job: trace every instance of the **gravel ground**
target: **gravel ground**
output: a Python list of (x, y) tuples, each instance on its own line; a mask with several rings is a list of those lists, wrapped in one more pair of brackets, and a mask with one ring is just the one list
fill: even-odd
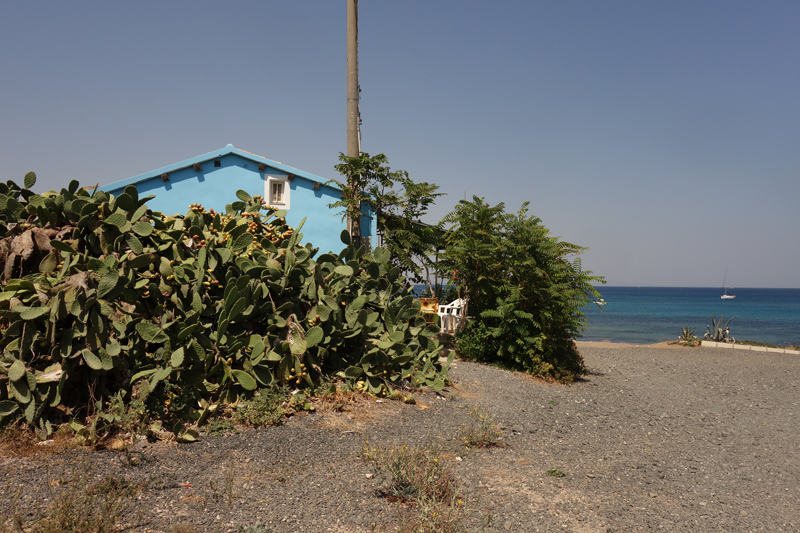
[[(386, 402), (355, 405), (352, 410), (293, 417), (283, 426), (225, 436), (204, 436), (198, 443), (177, 445), (147, 444), (135, 466), (126, 465), (126, 456), (118, 452), (76, 450), (32, 457), (0, 456), (0, 511), (9, 511), (13, 495), (21, 493), (14, 505), (32, 516), (49, 503), (51, 491), (62, 488), (70, 473), (87, 465), (98, 478), (111, 475), (144, 484), (133, 511), (124, 516), (130, 532), (226, 532), (259, 522), (274, 532), (368, 532), (374, 523), (394, 524), (398, 505), (378, 496), (379, 483), (357, 457), (367, 438), (374, 443), (420, 445), (432, 442), (452, 451), (445, 456), (462, 487), (469, 506), (476, 511), (469, 523), (476, 527), (483, 516), (492, 515), (487, 532), (573, 531), (577, 532), (660, 531), (800, 531), (800, 387), (800, 358), (782, 354), (706, 348), (687, 349), (587, 343), (580, 346), (591, 374), (571, 386), (549, 384), (485, 365), (456, 360), (451, 375), (456, 384), (441, 395), (418, 394), (419, 405)], [(461, 425), (469, 423), (472, 406), (491, 411), (504, 430), (502, 446), (468, 451), (457, 449), (456, 436)], [(559, 479), (546, 474), (549, 469), (559, 469), (567, 475)]]

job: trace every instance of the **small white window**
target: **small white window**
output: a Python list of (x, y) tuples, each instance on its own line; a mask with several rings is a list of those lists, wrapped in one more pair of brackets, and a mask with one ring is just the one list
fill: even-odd
[(282, 204), (284, 201), (284, 183), (276, 180), (271, 183), (271, 203), (276, 204)]
[(281, 176), (265, 175), (265, 192), (264, 197), (268, 204), (283, 209), (289, 209), (290, 205), (290, 188), (285, 176)]

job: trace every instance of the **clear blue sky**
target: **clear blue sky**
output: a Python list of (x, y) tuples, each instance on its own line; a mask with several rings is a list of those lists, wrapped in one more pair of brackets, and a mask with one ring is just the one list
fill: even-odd
[[(436, 182), (445, 194), (427, 221), (436, 221), (465, 196), (480, 195), (515, 212), (525, 200), (556, 236), (591, 249), (583, 255), (584, 267), (606, 276), (610, 285), (720, 286), (725, 268), (734, 287), (800, 287), (800, 1), (512, 1), (360, 0), (360, 63), (364, 152), (386, 153), (393, 168), (407, 170), (414, 180)], [(231, 144), (325, 177), (336, 177), (333, 166), (346, 146), (346, 1), (3, 2), (0, 32), (0, 156), (4, 178), (19, 180), (31, 169), (39, 176), (38, 190), (59, 188), (74, 178), (85, 184), (114, 182)]]

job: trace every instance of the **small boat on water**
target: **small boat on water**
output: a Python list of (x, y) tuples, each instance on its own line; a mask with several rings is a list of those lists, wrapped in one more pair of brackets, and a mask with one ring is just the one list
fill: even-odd
[(721, 295), (721, 299), (732, 299), (736, 298), (736, 295), (729, 293), (727, 285), (727, 268), (726, 268), (723, 285), (723, 294)]
[(601, 307), (607, 305), (607, 303), (604, 299), (600, 298), (599, 300), (592, 302), (597, 305), (601, 310), (602, 312), (603, 307)]

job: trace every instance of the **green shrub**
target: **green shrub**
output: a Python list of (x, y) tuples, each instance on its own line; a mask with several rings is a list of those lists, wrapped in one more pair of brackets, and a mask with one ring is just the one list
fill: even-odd
[(282, 425), (284, 410), (282, 406), (287, 399), (288, 391), (283, 387), (271, 386), (260, 389), (252, 398), (241, 403), (235, 408), (234, 415), (234, 419), (241, 424), (253, 427), (262, 427), (272, 425)]
[(468, 313), (474, 319), (457, 337), (457, 349), (461, 355), (478, 360), (496, 363), (567, 382), (586, 371), (574, 343), (586, 323), (582, 308), (600, 295), (590, 283), (604, 280), (581, 269), (580, 258), (568, 259), (581, 253), (584, 249), (551, 236), (538, 218), (527, 216), (527, 202), (516, 216), (505, 213), (503, 203), (491, 208), (476, 196), (472, 202), (463, 201), (444, 219), (453, 225), (447, 233), (447, 245), (440, 266), (459, 287), (460, 293), (468, 298)]
[(5, 265), (0, 284), (0, 424), (22, 417), (49, 435), (53, 407), (61, 406), (84, 418), (102, 410), (113, 396), (142, 399), (149, 409), (166, 418), (203, 420), (219, 403), (234, 403), (273, 383), (313, 389), (323, 376), (335, 374), (352, 381), (364, 380), (368, 392), (377, 395), (408, 379), (415, 385), (442, 389), (447, 368), (439, 364), (436, 326), (426, 326), (398, 268), (389, 264), (389, 252), (379, 248), (371, 254), (351, 246), (348, 234), (343, 232), (344, 250), (339, 254), (318, 254), (311, 244), (301, 245), (301, 229), (287, 226), (284, 212), (265, 205), (262, 199), (240, 191), (222, 214), (193, 203), (185, 216), (168, 217), (149, 209), (132, 185), (116, 198), (98, 189), (90, 194), (73, 181), (68, 188), (39, 195), (31, 191), (36, 176), (28, 174), (23, 188), (10, 181), (0, 186), (0, 263)]

